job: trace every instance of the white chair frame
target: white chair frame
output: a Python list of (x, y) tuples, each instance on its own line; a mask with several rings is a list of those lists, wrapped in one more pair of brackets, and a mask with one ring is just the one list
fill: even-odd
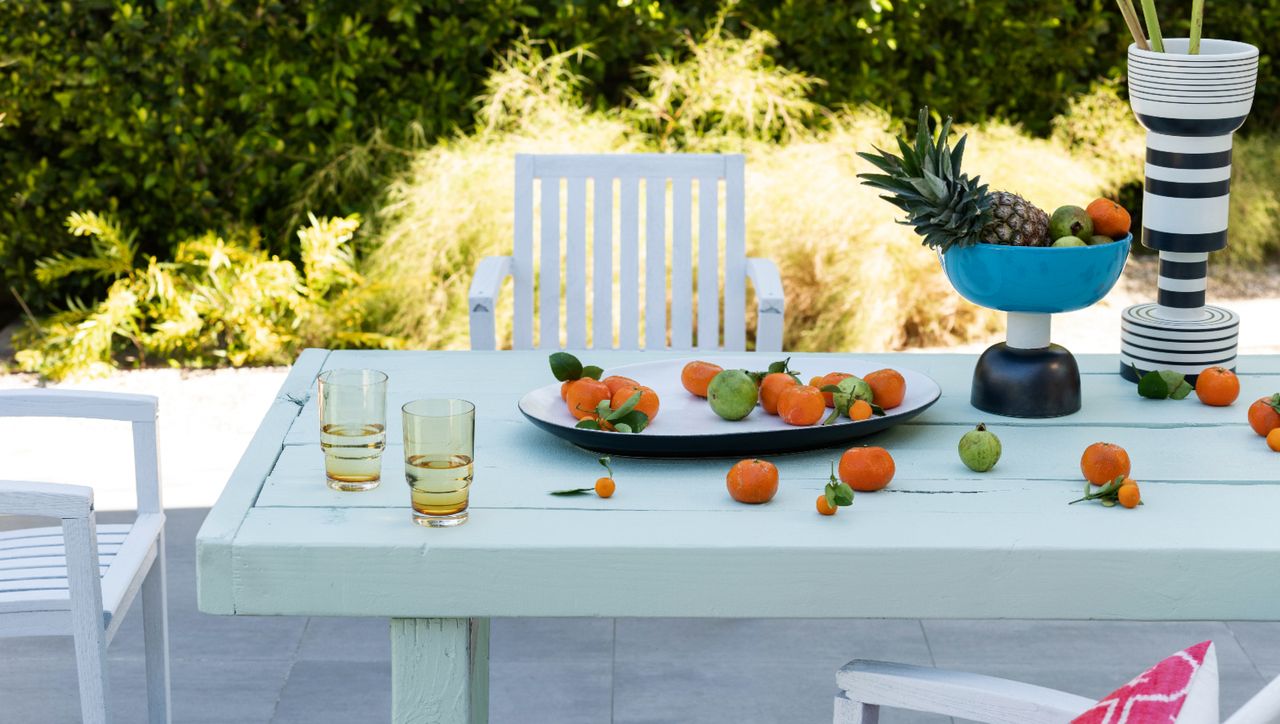
[[(1095, 700), (1056, 690), (989, 676), (880, 661), (855, 660), (840, 669), (836, 678), (839, 692), (835, 698), (834, 724), (878, 724), (881, 707), (897, 708), (996, 724), (1066, 724), (1095, 704)], [(1223, 724), (1280, 724), (1280, 678), (1276, 678)]]
[(113, 420), (131, 422), (137, 493), (137, 515), (133, 524), (96, 525), (92, 488), (75, 485), (0, 480), (0, 514), (60, 518), (62, 527), (30, 528), (0, 533), (0, 638), (19, 636), (72, 635), (77, 659), (82, 717), (87, 724), (108, 723), (106, 650), (133, 600), (141, 591), (149, 724), (169, 724), (171, 717), (168, 633), (164, 551), (164, 515), (160, 493), (156, 398), (142, 395), (54, 390), (0, 391), (0, 417), (45, 417)]
[[(771, 260), (745, 257), (744, 159), (743, 155), (688, 154), (516, 155), (515, 164), (514, 256), (485, 257), (477, 267), (469, 292), (471, 349), (496, 348), (494, 309), (505, 278), (514, 278), (514, 349), (534, 349), (535, 275), (538, 283), (539, 348), (560, 348), (561, 182), (566, 186), (565, 262), (566, 348), (587, 349), (587, 185), (591, 181), (595, 198), (609, 198), (611, 203), (591, 203), (593, 242), (592, 347), (613, 348), (613, 245), (614, 180), (619, 182), (619, 349), (640, 349), (641, 312), (645, 321), (645, 349), (695, 349), (693, 280), (694, 180), (697, 184), (698, 291), (696, 349), (743, 350), (746, 344), (745, 283), (751, 281), (757, 298), (756, 350), (781, 350), (785, 301), (777, 266)], [(724, 182), (723, 346), (720, 341), (719, 183)], [(540, 264), (535, 274), (534, 253), (535, 180), (540, 181), (539, 210), (556, 209), (557, 213), (540, 213)], [(641, 209), (644, 218), (645, 298), (643, 311), (639, 301)], [(671, 184), (671, 259), (667, 260), (667, 184)], [(670, 260), (670, 345), (667, 340), (667, 265)], [(716, 290), (708, 304), (703, 290)]]

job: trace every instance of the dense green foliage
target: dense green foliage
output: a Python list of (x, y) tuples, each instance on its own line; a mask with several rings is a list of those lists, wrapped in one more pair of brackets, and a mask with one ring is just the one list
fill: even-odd
[[(60, 224), (72, 211), (90, 208), (113, 212), (143, 240), (143, 252), (160, 253), (207, 229), (259, 229), (271, 251), (297, 255), (291, 233), (310, 207), (344, 213), (368, 209), (386, 176), (405, 166), (405, 152), (471, 126), (474, 99), (495, 59), (523, 37), (542, 38), (560, 49), (589, 43), (590, 51), (576, 70), (585, 77), (585, 100), (596, 109), (619, 105), (655, 79), (640, 72), (656, 53), (675, 64), (691, 55), (682, 31), (698, 36), (717, 19), (719, 0), (368, 0), (134, 0), (24, 0), (0, 5), (0, 199), (0, 282), (13, 286), (39, 308), (77, 287), (35, 285), (33, 262), (66, 242)], [(1111, 0), (743, 0), (731, 5), (726, 27), (745, 37), (744, 24), (768, 30), (780, 41), (769, 53), (778, 64), (824, 80), (809, 97), (824, 106), (868, 102), (907, 118), (925, 101), (971, 123), (998, 116), (1043, 134), (1073, 96), (1121, 66), (1126, 38)], [(1280, 7), (1260, 0), (1211, 7), (1206, 34), (1260, 44), (1280, 31)], [(1280, 110), (1280, 92), (1265, 58), (1252, 128), (1274, 123)], [(1161, 8), (1168, 36), (1185, 27), (1185, 7)]]
[(358, 217), (309, 219), (309, 225), (298, 231), (302, 269), (261, 249), (257, 235), (227, 238), (210, 232), (178, 243), (171, 261), (139, 257), (135, 234), (125, 232), (112, 217), (89, 212), (69, 215), (65, 230), (87, 243), (87, 254), (64, 253), (37, 261), (36, 281), (47, 285), (69, 276), (89, 275), (110, 283), (104, 299), (91, 305), (77, 303), (22, 330), (16, 338), (18, 367), (55, 380), (75, 375), (104, 373), (123, 361), (141, 364), (160, 362), (191, 367), (289, 363), (303, 346), (358, 347), (397, 347), (396, 339), (365, 329), (365, 299), (379, 288), (358, 274), (351, 240), (361, 224)]

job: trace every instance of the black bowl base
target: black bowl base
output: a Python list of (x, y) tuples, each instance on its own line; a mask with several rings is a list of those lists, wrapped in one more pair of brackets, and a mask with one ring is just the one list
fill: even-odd
[(987, 349), (980, 358), (974, 370), (971, 403), (977, 409), (996, 415), (1019, 418), (1050, 418), (1070, 415), (1082, 409), (1079, 368), (1073, 355), (1065, 348), (1055, 344), (1039, 349), (1016, 349), (1002, 342)]

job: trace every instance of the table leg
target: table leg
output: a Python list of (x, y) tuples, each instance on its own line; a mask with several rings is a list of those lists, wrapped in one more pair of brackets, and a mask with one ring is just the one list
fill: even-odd
[(416, 619), (394, 618), (390, 622), (392, 649), (392, 724), (486, 724), (488, 720), (488, 686), (489, 618), (444, 618)]

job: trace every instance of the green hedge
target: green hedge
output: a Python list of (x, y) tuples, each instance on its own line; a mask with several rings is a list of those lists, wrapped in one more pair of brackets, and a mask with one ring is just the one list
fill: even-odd
[[(563, 48), (590, 42), (593, 55), (582, 67), (600, 104), (623, 102), (638, 65), (654, 53), (680, 54), (682, 30), (699, 34), (716, 18), (718, 3), (705, 0), (150, 0), (26, 0), (0, 3), (0, 197), (0, 283), (13, 286), (38, 308), (52, 301), (31, 283), (34, 260), (67, 243), (60, 223), (73, 210), (110, 211), (138, 233), (143, 252), (166, 253), (179, 239), (208, 230), (259, 226), (273, 250), (292, 253), (290, 232), (307, 209), (334, 215), (364, 210), (402, 157), (392, 149), (449, 134), (472, 117), (472, 101), (496, 55), (525, 33)], [(780, 38), (777, 61), (828, 81), (816, 99), (824, 103), (872, 102), (907, 118), (924, 101), (968, 121), (993, 116), (1012, 118), (1041, 133), (1074, 93), (1121, 67), (1126, 40), (1113, 0), (744, 0), (733, 8), (728, 24), (747, 23), (770, 30)], [(1207, 34), (1261, 43), (1280, 29), (1280, 9), (1271, 2), (1241, 1), (1210, 6)], [(1280, 94), (1267, 58), (1253, 122), (1258, 126), (1278, 121)], [(1177, 34), (1180, 21), (1170, 3), (1162, 3), (1167, 35)]]

